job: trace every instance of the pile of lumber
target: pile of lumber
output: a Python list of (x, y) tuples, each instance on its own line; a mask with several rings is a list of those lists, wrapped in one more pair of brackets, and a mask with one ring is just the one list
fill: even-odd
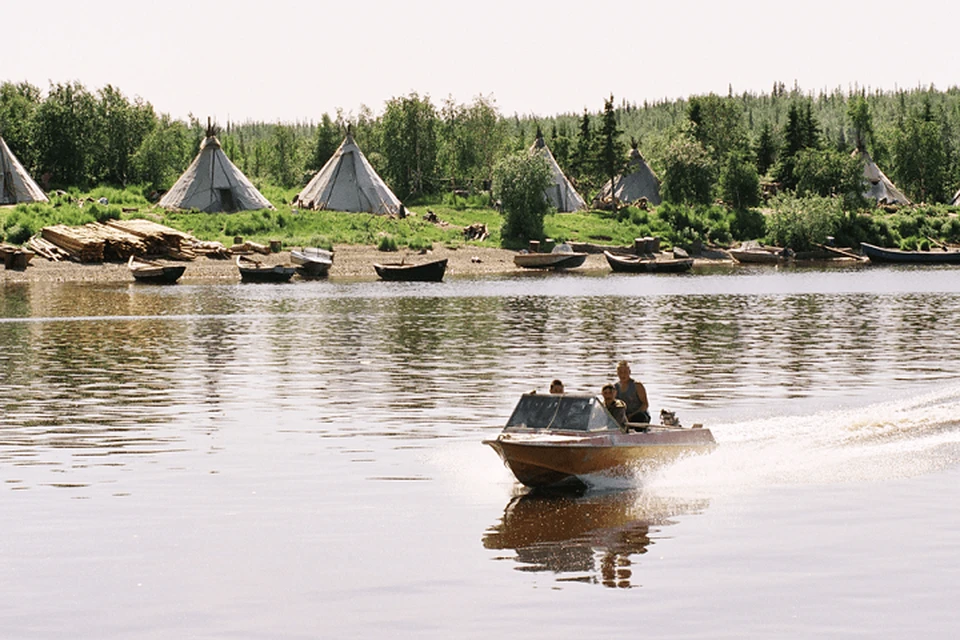
[(213, 258), (227, 258), (231, 254), (221, 242), (203, 242), (188, 234), (164, 225), (144, 219), (125, 220), (111, 220), (105, 223), (94, 222), (78, 227), (55, 225), (43, 228), (39, 236), (35, 236), (27, 244), (28, 248), (45, 258), (54, 261), (69, 259), (81, 262), (126, 261), (133, 255), (140, 257), (164, 257), (181, 260), (192, 260), (201, 255)]
[(110, 220), (105, 224), (112, 228), (137, 237), (142, 241), (145, 247), (145, 255), (149, 257), (168, 257), (176, 259), (191, 260), (197, 257), (192, 248), (197, 239), (190, 235), (180, 231), (146, 219), (130, 219), (128, 220)]

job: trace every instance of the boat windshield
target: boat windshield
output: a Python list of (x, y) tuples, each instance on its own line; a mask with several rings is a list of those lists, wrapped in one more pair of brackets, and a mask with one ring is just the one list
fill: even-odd
[(577, 431), (618, 430), (618, 425), (595, 396), (547, 395), (528, 394), (522, 396), (506, 426), (520, 426), (537, 429), (575, 430)]

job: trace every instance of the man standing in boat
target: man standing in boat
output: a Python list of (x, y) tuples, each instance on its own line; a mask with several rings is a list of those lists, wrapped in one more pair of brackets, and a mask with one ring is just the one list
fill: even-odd
[(617, 375), (619, 379), (615, 386), (617, 398), (626, 404), (626, 413), (628, 422), (645, 423), (650, 423), (651, 418), (648, 412), (649, 404), (646, 391), (643, 384), (632, 378), (630, 366), (626, 360), (621, 360), (617, 367)]

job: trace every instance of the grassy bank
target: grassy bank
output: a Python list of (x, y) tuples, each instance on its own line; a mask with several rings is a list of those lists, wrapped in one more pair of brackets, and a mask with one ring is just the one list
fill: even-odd
[[(190, 233), (203, 240), (218, 241), (230, 246), (235, 237), (262, 243), (277, 239), (287, 246), (373, 245), (386, 249), (424, 249), (439, 245), (454, 248), (467, 244), (493, 247), (522, 248), (526, 243), (501, 238), (502, 215), (482, 196), (464, 198), (451, 195), (411, 202), (407, 218), (341, 212), (299, 210), (288, 205), (297, 191), (265, 187), (263, 191), (278, 209), (231, 213), (168, 212), (150, 203), (140, 189), (133, 187), (122, 190), (103, 187), (84, 193), (76, 191), (54, 196), (50, 203), (0, 208), (0, 239), (20, 245), (47, 225), (62, 224), (74, 226), (100, 220), (144, 217)], [(861, 241), (904, 248), (928, 248), (938, 242), (960, 244), (960, 220), (955, 207), (918, 205), (889, 212), (874, 209), (851, 215), (841, 210), (837, 199), (809, 197), (801, 199), (777, 196), (762, 210), (733, 211), (721, 205), (684, 206), (665, 203), (651, 210), (628, 207), (615, 212), (593, 211), (548, 214), (544, 221), (545, 235), (553, 240), (630, 246), (637, 237), (660, 236), (664, 246), (706, 244), (730, 246), (745, 240), (757, 240), (803, 250), (834, 236), (844, 246), (856, 246)], [(490, 236), (481, 241), (464, 239), (463, 228), (475, 224), (485, 225)]]

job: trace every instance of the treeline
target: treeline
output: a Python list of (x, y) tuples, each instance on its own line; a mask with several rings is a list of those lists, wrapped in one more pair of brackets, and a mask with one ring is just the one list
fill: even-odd
[[(454, 190), (478, 191), (489, 188), (497, 161), (530, 147), (539, 128), (561, 166), (588, 201), (612, 173), (622, 169), (628, 142), (635, 143), (663, 181), (663, 198), (676, 203), (709, 203), (719, 199), (737, 208), (759, 204), (765, 183), (803, 195), (842, 196), (848, 208), (858, 207), (862, 167), (850, 151), (863, 147), (912, 200), (930, 203), (947, 203), (960, 183), (960, 89), (879, 91), (856, 88), (811, 93), (776, 82), (770, 92), (696, 96), (686, 99), (638, 104), (604, 99), (599, 110), (541, 118), (501, 115), (492, 98), (481, 96), (464, 105), (448, 99), (438, 104), (416, 93), (387, 100), (380, 114), (364, 106), (356, 113), (319, 114), (319, 121), (298, 123), (222, 122), (220, 138), (227, 155), (254, 181), (290, 188), (301, 185), (333, 154), (349, 127), (372, 164), (402, 200)], [(185, 122), (156, 112), (149, 102), (129, 97), (110, 85), (92, 92), (79, 83), (52, 84), (45, 93), (29, 83), (0, 84), (0, 134), (45, 189), (138, 184), (157, 190), (168, 188), (194, 157), (204, 136), (207, 123), (191, 115)]]

